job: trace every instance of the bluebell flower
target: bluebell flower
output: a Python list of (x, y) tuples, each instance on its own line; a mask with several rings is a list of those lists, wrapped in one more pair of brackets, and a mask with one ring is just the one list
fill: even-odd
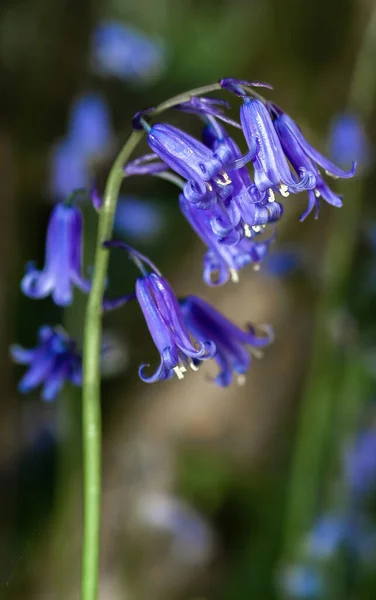
[(71, 140), (67, 139), (59, 142), (54, 148), (51, 154), (50, 163), (50, 188), (53, 196), (59, 200), (63, 200), (69, 196), (74, 189), (86, 188), (89, 184), (89, 172), (86, 158)]
[(362, 167), (366, 166), (370, 158), (370, 150), (369, 145), (363, 125), (360, 119), (357, 115), (349, 113), (339, 114), (332, 120), (329, 135), (329, 147), (330, 155), (334, 161), (343, 167), (348, 167), (354, 160)]
[(29, 366), (28, 370), (19, 383), (18, 388), (20, 392), (26, 393), (42, 385), (42, 398), (47, 401), (53, 400), (61, 390), (66, 380), (77, 386), (81, 385), (82, 375), (82, 358), (76, 349), (76, 343), (66, 333), (62, 328), (44, 325), (40, 328), (38, 334), (38, 343), (36, 347), (31, 349), (26, 349), (18, 345), (11, 346), (11, 355), (15, 362)]
[(89, 292), (91, 283), (82, 276), (82, 256), (82, 229), (83, 223), (82, 214), (79, 208), (71, 204), (65, 203), (59, 203), (53, 208), (48, 225), (44, 268), (40, 271), (36, 268), (35, 263), (29, 263), (26, 268), (26, 272), (21, 283), (21, 288), (24, 294), (33, 299), (46, 298), (50, 293), (56, 305), (65, 306), (71, 304), (73, 296), (72, 287), (76, 286), (84, 292)]
[(315, 559), (322, 560), (327, 560), (334, 556), (340, 547), (347, 542), (351, 535), (351, 529), (349, 520), (345, 516), (328, 514), (319, 518), (305, 540), (305, 549), (309, 556)]
[(297, 124), (286, 114), (281, 111), (278, 107), (271, 106), (275, 114), (274, 125), (283, 148), (287, 156), (293, 167), (297, 170), (302, 169), (313, 174), (315, 181), (315, 185), (308, 192), (309, 200), (307, 209), (301, 217), (301, 221), (316, 207), (316, 217), (317, 217), (319, 205), (319, 199), (322, 197), (325, 201), (334, 206), (338, 207), (342, 207), (342, 198), (333, 192), (326, 183), (322, 177), (318, 168), (321, 167), (329, 175), (335, 178), (347, 178), (351, 177), (355, 174), (356, 164), (354, 162), (350, 171), (345, 171), (339, 168), (313, 148), (306, 140)]
[(266, 274), (276, 277), (283, 277), (291, 274), (304, 266), (304, 257), (302, 257), (302, 248), (287, 248), (281, 247), (268, 254), (263, 264)]
[(283, 213), (283, 208), (281, 204), (275, 201), (274, 195), (271, 190), (268, 196), (261, 200), (257, 189), (249, 174), (248, 169), (244, 166), (238, 167), (238, 164), (242, 164), (244, 158), (239, 148), (234, 140), (229, 136), (224, 128), (218, 124), (212, 117), (204, 129), (203, 134), (204, 143), (215, 153), (221, 148), (225, 147), (233, 163), (237, 168), (229, 169), (228, 174), (232, 184), (232, 194), (226, 201), (226, 206), (231, 206), (232, 211), (237, 211), (238, 219), (234, 216), (232, 220), (237, 222), (241, 221), (244, 229), (245, 235), (250, 236), (252, 227), (258, 231), (260, 225), (265, 225), (271, 222), (275, 222), (280, 219)]
[(112, 75), (129, 82), (139, 83), (150, 83), (162, 74), (166, 61), (166, 53), (161, 43), (148, 37), (134, 27), (124, 25), (116, 21), (104, 21), (98, 25), (93, 34), (92, 55), (93, 70), (104, 76)]
[[(105, 247), (119, 247), (125, 249), (131, 258), (140, 269), (144, 276), (137, 278), (135, 288), (136, 296), (152, 338), (160, 355), (160, 364), (153, 375), (147, 376), (144, 372), (148, 364), (142, 364), (139, 368), (139, 376), (144, 382), (151, 383), (161, 380), (171, 378), (175, 373), (179, 379), (183, 379), (187, 364), (195, 371), (195, 361), (208, 360), (214, 356), (216, 350), (214, 344), (209, 340), (201, 339), (197, 342), (193, 342), (183, 318), (182, 312), (176, 297), (169, 284), (152, 262), (141, 254), (124, 243), (116, 241), (105, 242)], [(146, 270), (151, 269), (151, 274)]]
[(195, 296), (188, 296), (180, 302), (185, 322), (192, 335), (198, 340), (208, 339), (212, 341), (216, 348), (215, 358), (220, 370), (214, 379), (215, 383), (222, 387), (228, 386), (232, 382), (234, 371), (237, 375), (239, 384), (243, 382), (245, 375), (251, 366), (251, 351), (257, 356), (260, 355), (260, 349), (271, 343), (273, 336), (271, 328), (264, 327), (263, 336), (258, 336), (253, 325), (248, 325), (247, 330), (244, 331), (231, 322), (213, 307), (202, 299)]
[(313, 600), (321, 598), (324, 590), (324, 582), (317, 568), (303, 564), (296, 564), (290, 566), (283, 571), (280, 578), (280, 582), (284, 595), (293, 599), (300, 600)]
[(303, 164), (292, 164), (300, 178), (300, 181), (291, 171), (280, 141), (278, 137), (268, 110), (264, 103), (259, 100), (246, 96), (240, 110), (241, 124), (248, 145), (251, 151), (256, 141), (257, 149), (252, 160), (254, 168), (255, 185), (260, 194), (260, 199), (262, 199), (273, 190), (279, 190), (282, 195), (286, 196), (290, 192), (298, 193), (304, 190), (311, 189), (315, 186), (315, 175)]
[(231, 157), (226, 147), (214, 153), (202, 143), (183, 131), (167, 124), (157, 123), (147, 130), (148, 143), (153, 152), (166, 164), (177, 173), (187, 180), (184, 190), (184, 194), (187, 200), (203, 208), (216, 205), (218, 195), (222, 200), (232, 193), (231, 181), (226, 172), (226, 168)]
[(120, 232), (131, 239), (149, 242), (156, 239), (162, 232), (166, 224), (166, 220), (162, 210), (157, 202), (134, 196), (127, 195), (120, 197), (117, 205), (114, 224), (115, 231)]
[(239, 271), (249, 264), (253, 264), (257, 269), (259, 264), (265, 257), (271, 244), (274, 240), (274, 235), (266, 239), (259, 241), (253, 231), (253, 237), (245, 237), (232, 244), (226, 244), (221, 242), (213, 231), (213, 221), (218, 223), (218, 215), (211, 213), (210, 209), (201, 210), (187, 201), (183, 194), (180, 194), (179, 201), (181, 210), (192, 228), (208, 248), (208, 250), (204, 258), (204, 263), (203, 280), (209, 285), (224, 285), (230, 278), (234, 283), (239, 281)]
[(110, 145), (113, 134), (112, 130), (110, 112), (108, 104), (103, 97), (98, 94), (92, 93), (88, 93), (76, 99), (71, 108), (68, 129), (68, 134), (67, 138), (69, 142), (75, 149), (79, 153), (87, 159), (93, 156), (104, 154)]
[(344, 465), (345, 474), (352, 500), (357, 501), (367, 497), (372, 492), (376, 492), (376, 429), (371, 428), (358, 434), (357, 438), (353, 444), (347, 451), (345, 456)]

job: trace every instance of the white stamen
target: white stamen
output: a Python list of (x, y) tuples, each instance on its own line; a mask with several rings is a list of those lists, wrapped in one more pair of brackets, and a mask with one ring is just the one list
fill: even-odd
[(261, 227), (258, 225), (254, 225), (256, 226), (252, 226), (253, 231), (256, 233), (260, 232), (261, 231)]
[(237, 383), (239, 386), (243, 386), (245, 384), (246, 380), (246, 379), (245, 375), (241, 374), (237, 375)]
[(250, 227), (246, 222), (244, 225), (244, 232), (246, 237), (250, 238), (252, 235)]
[(194, 364), (193, 360), (190, 357), (188, 360), (188, 363), (190, 367), (193, 371), (198, 371), (199, 369), (199, 367), (198, 366)]
[(215, 180), (217, 184), (222, 186), (224, 187), (230, 185), (231, 185), (232, 181), (226, 172), (220, 172), (219, 174), (221, 175), (223, 179), (222, 179), (219, 177), (218, 176)]
[(259, 271), (260, 269), (260, 264), (257, 263), (253, 265), (253, 270), (255, 271)]
[(213, 190), (212, 186), (208, 183), (206, 184), (209, 191), (212, 192)]
[(325, 173), (329, 176), (334, 179), (339, 179), (339, 176), (333, 174), (326, 170), (325, 169)]
[(237, 270), (233, 268), (231, 268), (229, 269), (231, 281), (235, 283), (239, 283), (239, 276)]
[(269, 202), (273, 202), (275, 201), (275, 197), (274, 193), (272, 189), (269, 189), (269, 194), (268, 196)]
[(259, 359), (263, 358), (264, 354), (264, 352), (260, 350), (255, 348), (251, 348), (250, 352), (254, 358)]
[(180, 366), (177, 366), (173, 368), (174, 371), (177, 376), (178, 379), (180, 380), (184, 378), (184, 375), (182, 370)]
[(314, 192), (316, 198), (320, 198), (320, 196), (321, 196), (319, 191), (318, 191), (315, 187)]
[(280, 184), (279, 188), (280, 194), (284, 197), (288, 197), (289, 195), (289, 193), (288, 186), (284, 184)]

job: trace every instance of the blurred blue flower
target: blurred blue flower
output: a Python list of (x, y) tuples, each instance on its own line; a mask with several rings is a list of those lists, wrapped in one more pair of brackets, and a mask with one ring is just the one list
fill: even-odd
[(21, 282), (21, 288), (24, 294), (30, 298), (35, 299), (44, 298), (51, 294), (53, 301), (60, 306), (67, 306), (71, 304), (73, 299), (73, 286), (78, 287), (82, 291), (88, 293), (90, 289), (90, 282), (82, 276), (82, 241), (83, 219), (80, 209), (69, 203), (58, 203), (52, 210), (47, 230), (45, 257), (45, 264), (42, 270), (37, 269), (34, 262), (27, 263), (26, 272)]
[(211, 529), (201, 515), (190, 506), (181, 500), (166, 494), (154, 492), (141, 497), (138, 503), (138, 516), (147, 525), (170, 534), (172, 543), (171, 554), (185, 563), (201, 564), (207, 561), (212, 553), (213, 545), (213, 535)]
[(329, 138), (330, 154), (333, 160), (345, 167), (350, 166), (353, 161), (357, 161), (360, 166), (366, 166), (370, 158), (370, 150), (365, 131), (362, 122), (355, 114), (347, 113), (343, 113), (337, 115), (332, 121), (330, 129)]
[(311, 558), (326, 560), (333, 556), (341, 545), (347, 540), (351, 532), (350, 524), (347, 519), (337, 515), (325, 515), (318, 519), (318, 520), (306, 539), (305, 548)]
[(351, 494), (354, 500), (358, 500), (367, 495), (371, 492), (376, 490), (376, 428), (372, 428), (360, 433), (357, 437), (353, 445), (346, 453), (344, 463), (345, 474)]
[(52, 151), (50, 162), (50, 189), (53, 197), (59, 200), (63, 200), (69, 196), (74, 189), (86, 188), (89, 184), (89, 173), (86, 158), (70, 139), (64, 139), (59, 142)]
[(93, 70), (104, 76), (113, 75), (130, 82), (141, 83), (149, 83), (158, 78), (165, 67), (165, 52), (161, 43), (150, 38), (133, 27), (126, 26), (116, 21), (105, 21), (98, 25), (93, 34), (92, 51)]
[(302, 258), (300, 254), (301, 250), (293, 249), (286, 249), (280, 248), (269, 254), (266, 257), (263, 264), (264, 269), (267, 274), (276, 277), (284, 277), (298, 270), (302, 265)]
[(162, 232), (166, 224), (166, 221), (161, 209), (157, 202), (129, 195), (130, 196), (120, 196), (116, 211), (114, 227), (116, 231), (124, 235), (131, 240), (137, 240), (145, 242), (150, 242), (156, 239)]
[(90, 93), (82, 96), (75, 100), (71, 108), (68, 130), (68, 140), (77, 152), (81, 153), (86, 159), (99, 154), (104, 154), (108, 148), (112, 137), (112, 131), (110, 111), (107, 102), (98, 94)]
[(62, 328), (44, 325), (38, 330), (38, 343), (36, 347), (31, 349), (26, 349), (16, 344), (11, 346), (11, 356), (15, 362), (29, 366), (28, 370), (21, 380), (18, 387), (20, 392), (27, 393), (42, 384), (42, 398), (47, 401), (53, 400), (61, 390), (65, 381), (69, 381), (75, 385), (81, 385), (82, 375), (82, 357), (76, 350), (76, 342), (69, 338), (67, 334)]
[(285, 594), (289, 597), (299, 599), (312, 599), (319, 598), (323, 591), (323, 582), (317, 570), (311, 567), (301, 564), (297, 564), (285, 569), (280, 580), (281, 586)]

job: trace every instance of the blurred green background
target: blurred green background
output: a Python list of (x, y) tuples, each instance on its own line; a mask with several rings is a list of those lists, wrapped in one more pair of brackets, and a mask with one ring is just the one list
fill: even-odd
[[(139, 234), (140, 215), (133, 227), (127, 215), (116, 236), (136, 245), (159, 265), (179, 294), (200, 293), (236, 322), (272, 323), (277, 339), (262, 361), (255, 361), (245, 386), (217, 389), (203, 372), (153, 386), (143, 386), (136, 375), (139, 363), (158, 360), (137, 304), (106, 315), (105, 332), (114, 347), (104, 365), (103, 392), (104, 445), (100, 599), (177, 600), (307, 598), (350, 599), (375, 598), (375, 548), (353, 556), (345, 547), (317, 561), (302, 546), (306, 536), (322, 513), (347, 514), (342, 454), (361, 429), (376, 422), (373, 401), (375, 381), (375, 263), (372, 143), (374, 139), (376, 28), (371, 24), (374, 2), (363, 0), (302, 1), (296, 0), (75, 0), (3, 0), (0, 7), (0, 67), (1, 89), (0, 144), (0, 361), (0, 598), (33, 600), (76, 599), (79, 595), (82, 506), (81, 491), (80, 392), (68, 387), (53, 405), (41, 402), (38, 392), (20, 397), (16, 387), (23, 370), (10, 364), (9, 345), (15, 341), (32, 347), (39, 324), (61, 322), (80, 342), (86, 298), (76, 291), (74, 305), (64, 313), (49, 300), (31, 302), (18, 289), (26, 261), (35, 259), (43, 265), (45, 231), (54, 197), (51, 175), (55, 145), (67, 135), (72, 104), (82, 93), (99, 93), (108, 103), (113, 132), (107, 151), (91, 159), (88, 169), (102, 190), (111, 163), (129, 133), (133, 113), (181, 92), (227, 76), (271, 82), (275, 91), (266, 93), (300, 123), (307, 137), (321, 152), (328, 152), (330, 124), (337, 114), (349, 109), (363, 119), (370, 149), (368, 163), (355, 180), (338, 182), (336, 189), (345, 196), (342, 210), (323, 205), (318, 220), (297, 221), (308, 200), (305, 195), (287, 198), (273, 253), (293, 251), (296, 267), (292, 272), (244, 270), (240, 283), (208, 290), (201, 281), (202, 248), (179, 213), (175, 187), (153, 178), (135, 178), (124, 183), (123, 192), (152, 202), (159, 225), (152, 236)], [(158, 49), (157, 61), (140, 68), (144, 47), (130, 44), (133, 67), (119, 75), (100, 72), (95, 64), (93, 35), (99, 24), (110, 20), (134, 29)], [(119, 252), (111, 258), (110, 288), (113, 295), (131, 290), (137, 271)], [(88, 203), (82, 202), (85, 219), (85, 262), (91, 265), (98, 218)], [(200, 124), (194, 116), (171, 114), (168, 120), (199, 136)], [(367, 533), (373, 537), (373, 504), (367, 507)], [(295, 565), (307, 566), (310, 575), (300, 577)], [(237, 100), (230, 99), (236, 119)]]

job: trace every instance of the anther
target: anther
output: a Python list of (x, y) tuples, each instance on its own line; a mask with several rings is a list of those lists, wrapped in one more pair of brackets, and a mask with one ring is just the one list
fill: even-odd
[(198, 366), (194, 364), (193, 360), (190, 357), (188, 360), (188, 363), (190, 367), (193, 371), (198, 371), (199, 369), (199, 367)]
[(317, 189), (316, 187), (314, 190), (314, 193), (316, 198), (320, 198), (321, 194), (320, 193)]
[(284, 197), (288, 197), (289, 195), (289, 193), (288, 186), (284, 184), (280, 184), (279, 188), (280, 194)]
[(249, 225), (246, 222), (244, 225), (244, 232), (246, 237), (250, 238), (252, 235), (251, 229)]
[(238, 272), (236, 269), (232, 268), (229, 269), (231, 281), (235, 283), (239, 283), (239, 277)]
[(178, 379), (180, 380), (184, 378), (183, 369), (179, 366), (177, 366), (173, 368), (174, 371), (177, 376)]
[(275, 197), (274, 193), (272, 189), (269, 189), (269, 191), (268, 198), (269, 202), (273, 202), (275, 201)]

